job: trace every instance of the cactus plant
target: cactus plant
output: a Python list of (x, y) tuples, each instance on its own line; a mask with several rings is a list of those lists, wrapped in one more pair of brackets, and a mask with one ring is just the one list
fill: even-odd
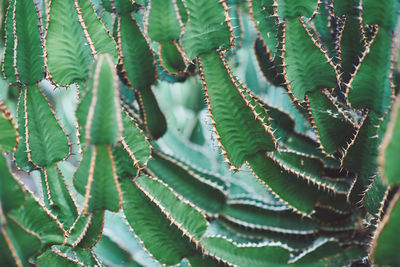
[(104, 0), (5, 0), (1, 2), (2, 78), (0, 88), (0, 265), (9, 266), (174, 266), (343, 266), (400, 265), (398, 252), (399, 204), (400, 105), (397, 26), (399, 6), (398, 0)]

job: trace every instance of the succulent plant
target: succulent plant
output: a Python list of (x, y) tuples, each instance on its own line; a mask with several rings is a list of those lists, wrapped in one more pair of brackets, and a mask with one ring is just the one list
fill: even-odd
[(397, 163), (400, 155), (398, 36), (397, 31), (399, 4), (398, 0), (137, 0), (5, 0), (0, 2), (3, 26), (1, 33), (3, 79), (0, 84), (0, 265), (7, 266), (234, 266), (400, 266), (399, 243), (396, 234), (400, 227), (400, 168)]

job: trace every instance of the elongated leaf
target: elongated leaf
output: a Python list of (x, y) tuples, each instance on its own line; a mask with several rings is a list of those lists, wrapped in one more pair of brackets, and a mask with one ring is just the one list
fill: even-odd
[(224, 156), (234, 167), (239, 168), (247, 158), (260, 150), (271, 151), (275, 149), (275, 141), (266, 122), (257, 116), (248, 103), (240, 89), (236, 86), (228, 68), (222, 57), (219, 53), (213, 52), (201, 56), (201, 70), (203, 82), (210, 113), (213, 119), (213, 124), (217, 133), (217, 137), (223, 149)]
[(124, 148), (137, 166), (145, 166), (147, 163), (151, 155), (151, 148), (150, 144), (148, 140), (137, 124), (134, 120), (126, 111), (122, 112), (123, 129), (122, 136), (123, 138), (122, 143)]
[(11, 0), (8, 5), (6, 14), (4, 30), (5, 32), (5, 40), (4, 44), (5, 48), (3, 57), (2, 62), (2, 72), (4, 76), (9, 83), (15, 83), (19, 82), (19, 78), (16, 73), (17, 70), (16, 65), (15, 51), (17, 51), (16, 44), (14, 36), (15, 28), (15, 12), (16, 0)]
[(49, 209), (51, 209), (58, 218), (67, 228), (71, 227), (78, 215), (78, 212), (76, 204), (66, 183), (65, 179), (56, 165), (57, 164), (52, 164), (43, 169), (41, 174), (44, 178), (42, 181), (44, 180), (46, 184), (42, 187), (46, 189), (45, 194), (48, 198), (50, 205)]
[(261, 38), (257, 38), (254, 43), (254, 48), (257, 60), (260, 68), (265, 78), (271, 83), (276, 86), (283, 86), (285, 83), (284, 77), (280, 74), (281, 68), (277, 67), (275, 63), (276, 61), (272, 56), (271, 52), (269, 50), (265, 45), (262, 39)]
[(224, 238), (214, 237), (208, 237), (203, 239), (201, 243), (204, 247), (205, 253), (227, 263), (238, 266), (264, 266), (267, 264), (273, 266), (285, 266), (289, 260), (290, 253), (288, 249), (278, 243), (266, 243), (263, 245), (257, 244), (238, 245)]
[[(124, 201), (123, 206), (124, 214), (134, 234), (142, 241), (145, 248), (160, 262), (169, 265), (173, 265), (179, 263), (182, 258), (191, 254), (194, 248), (194, 244), (190, 240), (184, 233), (182, 227), (177, 225), (177, 221), (171, 224), (171, 218), (164, 208), (161, 210), (159, 205), (167, 203), (161, 203), (156, 200), (157, 204), (152, 201), (152, 197), (148, 192), (144, 192), (139, 189), (136, 184), (128, 179), (121, 180)], [(176, 218), (187, 218), (188, 222), (195, 218), (200, 218), (198, 212), (179, 201), (168, 188), (160, 184), (154, 190), (158, 191), (159, 198), (172, 197), (173, 201), (173, 205), (168, 207), (168, 211), (174, 208), (174, 203), (178, 205), (173, 211)], [(200, 219), (200, 221), (193, 221), (190, 223), (200, 230), (199, 234), (205, 229), (206, 223), (204, 219)], [(159, 183), (143, 176), (137, 179), (142, 179), (141, 183)], [(190, 216), (182, 214), (183, 210), (187, 211), (196, 216), (191, 219)]]
[(47, 69), (53, 82), (61, 86), (66, 86), (75, 82), (84, 83), (88, 76), (90, 66), (93, 59), (92, 53), (86, 37), (81, 25), (79, 21), (79, 17), (73, 1), (63, 1), (51, 0), (49, 3), (49, 15), (47, 19), (47, 25), (45, 43)]
[(175, 75), (179, 74), (185, 71), (186, 65), (181, 53), (181, 49), (175, 41), (170, 41), (172, 42), (160, 42), (159, 47), (159, 53), (160, 63), (163, 68), (169, 73)]
[(204, 216), (195, 209), (177, 198), (177, 196), (169, 189), (159, 181), (142, 176), (135, 180), (136, 186), (146, 194), (146, 196), (151, 197), (152, 202), (159, 206), (162, 212), (167, 215), (171, 222), (178, 226), (186, 236), (187, 236), (193, 241), (199, 240), (205, 232), (207, 227), (207, 223)]
[(389, 186), (378, 177), (375, 177), (373, 182), (368, 188), (364, 196), (363, 197), (363, 203), (367, 211), (371, 214), (377, 217), (379, 217), (381, 210), (381, 208), (385, 205), (389, 191)]
[(104, 25), (100, 20), (97, 15), (92, 3), (90, 0), (74, 0), (78, 13), (81, 25), (85, 32), (86, 37), (92, 50), (92, 53), (96, 55), (99, 54), (110, 54), (115, 61), (118, 57), (118, 53), (116, 44), (111, 35), (107, 31)]
[(40, 240), (42, 244), (59, 244), (63, 243), (65, 237), (65, 233), (60, 222), (57, 221), (55, 216), (53, 215), (39, 203), (39, 201), (28, 195), (26, 200), (20, 208), (11, 210), (8, 214), (8, 217), (16, 223), (16, 224), (27, 232), (35, 236)]
[(400, 193), (398, 192), (395, 196), (390, 205), (384, 218), (379, 224), (374, 236), (372, 243), (371, 250), (371, 254), (375, 263), (381, 265), (397, 266), (400, 262), (400, 259), (397, 248), (399, 247), (399, 239), (395, 238), (396, 234), (399, 230), (400, 222), (400, 210), (399, 199)]
[(225, 1), (192, 0), (184, 1), (185, 2), (189, 15), (189, 19), (184, 31), (182, 42), (185, 51), (189, 59), (192, 60), (196, 57), (204, 54), (208, 54), (217, 49), (229, 49), (232, 44), (233, 37), (232, 36), (230, 22), (228, 22), (226, 17), (227, 13), (227, 6)]
[(145, 89), (137, 91), (136, 97), (138, 100), (140, 108), (140, 113), (141, 117), (144, 122), (147, 131), (153, 139), (157, 139), (164, 135), (167, 129), (167, 124), (166, 119), (158, 104), (157, 100), (153, 92), (150, 88)]
[(141, 31), (137, 21), (131, 16), (127, 15), (119, 17), (116, 21), (117, 25), (117, 32), (114, 32), (118, 39), (120, 58), (120, 75), (124, 78), (126, 83), (133, 89), (137, 91), (138, 89), (147, 90), (155, 82), (156, 76), (155, 61), (153, 53)]
[(378, 137), (378, 130), (381, 120), (376, 114), (371, 112), (366, 114), (362, 122), (358, 131), (346, 149), (341, 163), (344, 168), (358, 174), (358, 178), (357, 182), (353, 188), (351, 195), (351, 199), (356, 202), (360, 200), (359, 198), (372, 182), (372, 179), (375, 175), (378, 168), (377, 160), (379, 140)]
[[(284, 202), (288, 204), (294, 211), (303, 215), (308, 216), (314, 212), (314, 206), (320, 194), (317, 187), (312, 185), (306, 180), (300, 179), (294, 174), (286, 171), (277, 164), (269, 157), (264, 153), (261, 152), (248, 159), (249, 165), (256, 177), (268, 186), (268, 188)], [(300, 191), (302, 192), (302, 198), (298, 197), (296, 192)]]
[(121, 112), (119, 104), (119, 88), (117, 75), (111, 57), (106, 55), (100, 55), (95, 64), (93, 70), (93, 79), (90, 84), (92, 97), (90, 106), (88, 112), (85, 128), (86, 136), (88, 144), (112, 144), (117, 142), (120, 138), (122, 130), (122, 125)]
[(391, 82), (389, 78), (391, 71), (392, 43), (391, 31), (387, 31), (383, 28), (380, 28), (374, 37), (371, 45), (368, 50), (365, 51), (360, 64), (349, 83), (347, 90), (348, 99), (352, 106), (357, 109), (366, 108), (372, 109), (376, 113), (381, 116), (385, 113), (387, 108), (391, 104), (392, 88)]
[(25, 129), (26, 122), (25, 101), (25, 97), (27, 88), (23, 87), (21, 90), (18, 101), (17, 112), (18, 127), (19, 141), (17, 148), (13, 155), (17, 166), (22, 170), (29, 171), (33, 169), (34, 167), (30, 161), (29, 163), (27, 150), (26, 127)]
[[(295, 17), (288, 20), (285, 28), (283, 41), (285, 46), (284, 58), (284, 71), (287, 87), (297, 100), (302, 101), (307, 92), (311, 92), (320, 89), (336, 87), (336, 73), (331, 61), (314, 38), (306, 27), (304, 19)], [(300, 12), (302, 8), (296, 9), (297, 4), (295, 5), (290, 5), (286, 4), (286, 6), (290, 6), (295, 13)]]
[(98, 210), (107, 209), (113, 211), (119, 211), (122, 201), (120, 187), (117, 176), (115, 164), (110, 145), (97, 145), (92, 147), (88, 147), (83, 154), (83, 157), (79, 167), (74, 175), (74, 183), (75, 187), (79, 193), (85, 196), (84, 207), (84, 214)]
[(103, 236), (99, 241), (99, 242), (94, 249), (99, 256), (102, 260), (107, 266), (123, 266), (138, 267), (142, 266), (133, 259), (130, 253), (118, 244), (111, 239), (111, 238), (107, 236)]
[(297, 251), (305, 248), (311, 245), (314, 239), (314, 238), (309, 236), (291, 235), (268, 231), (262, 230), (257, 230), (250, 228), (244, 227), (237, 224), (231, 222), (221, 217), (220, 219), (213, 221), (209, 228), (210, 234), (217, 234), (239, 244), (258, 243), (266, 242), (275, 243), (279, 243), (292, 249)]
[(0, 171), (2, 179), (0, 179), (0, 198), (1, 204), (0, 208), (3, 213), (7, 213), (10, 210), (16, 208), (22, 204), (24, 199), (24, 194), (20, 186), (14, 178), (8, 169), (6, 158), (4, 156), (1, 151), (0, 156)]
[(26, 88), (24, 98), (25, 115), (26, 119), (26, 134), (28, 158), (34, 164), (41, 167), (48, 166), (58, 161), (65, 159), (70, 154), (70, 141), (61, 125), (57, 119), (53, 110), (46, 97), (38, 85), (34, 85)]
[(180, 24), (177, 14), (178, 9), (176, 5), (176, 1), (170, 0), (154, 0), (150, 1), (148, 7), (149, 11), (148, 17), (146, 22), (148, 30), (148, 34), (151, 39), (155, 41), (169, 41), (179, 39), (181, 31)]
[(338, 266), (343, 266), (351, 264), (351, 263), (362, 259), (367, 255), (363, 249), (355, 247), (352, 247), (345, 249), (341, 247), (338, 242), (332, 239), (320, 238), (315, 241), (314, 244), (307, 248), (297, 256), (291, 259), (290, 263), (294, 266), (320, 266), (322, 267), (328, 264), (332, 264)]
[(57, 252), (51, 249), (47, 249), (44, 253), (37, 257), (36, 261), (38, 265), (38, 266), (42, 267), (48, 266), (51, 264), (64, 267), (72, 267), (79, 266), (78, 261), (68, 257), (68, 256), (61, 253), (62, 252)]
[[(43, 49), (40, 29), (41, 25), (39, 19), (38, 11), (34, 1), (26, 1), (16, 0), (14, 1), (10, 1), (10, 7), (7, 14), (7, 23), (12, 25), (6, 25), (6, 48), (4, 58), (4, 63), (3, 70), (6, 77), (10, 83), (18, 82), (27, 85), (33, 85), (44, 77), (44, 70)], [(13, 70), (14, 74), (11, 74), (11, 70)], [(10, 43), (14, 41), (14, 45)]]
[(33, 255), (40, 249), (41, 245), (40, 241), (37, 236), (32, 235), (32, 234), (25, 231), (20, 227), (12, 220), (7, 220), (5, 225), (3, 223), (5, 218), (1, 214), (1, 220), (0, 245), (1, 249), (0, 254), (0, 263), (5, 266), (29, 266), (28, 259)]
[(108, 12), (112, 12), (117, 13), (122, 15), (126, 15), (131, 13), (132, 11), (136, 11), (137, 7), (138, 8), (136, 4), (133, 3), (136, 1), (130, 0), (101, 0), (103, 4), (103, 6)]
[(284, 169), (295, 174), (322, 188), (327, 191), (333, 192), (335, 194), (347, 194), (350, 190), (352, 180), (350, 179), (334, 179), (338, 177), (327, 177), (324, 169), (323, 162), (317, 158), (311, 157), (305, 154), (301, 154), (297, 152), (288, 150), (279, 150), (273, 153), (270, 153), (271, 158), (277, 163)]
[(296, 214), (289, 210), (277, 211), (264, 206), (263, 207), (251, 205), (250, 202), (244, 202), (237, 200), (228, 201), (228, 205), (224, 206), (221, 215), (229, 221), (239, 225), (254, 229), (266, 230), (276, 232), (290, 234), (304, 235), (316, 233), (318, 232), (318, 224), (309, 218), (302, 218), (300, 215)]
[(318, 6), (319, 2), (318, 0), (300, 0), (295, 2), (290, 2), (290, 3), (284, 0), (275, 0), (274, 3), (276, 3), (278, 10), (278, 15), (286, 19), (298, 18), (300, 16), (304, 16), (310, 18), (316, 10)]
[(316, 133), (322, 150), (326, 153), (330, 155), (338, 151), (342, 152), (346, 147), (348, 143), (355, 134), (356, 129), (352, 122), (343, 115), (323, 91), (315, 91), (307, 94), (308, 106), (309, 111), (313, 127)]
[(251, 13), (257, 30), (261, 38), (260, 47), (264, 46), (265, 50), (270, 56), (270, 60), (274, 58), (276, 53), (276, 50), (278, 46), (277, 33), (278, 35), (277, 15), (273, 5), (275, 0), (262, 0), (260, 1), (254, 0), (249, 1)]
[(153, 157), (149, 162), (148, 169), (156, 176), (168, 185), (178, 194), (208, 214), (214, 215), (218, 214), (224, 203), (226, 197), (223, 190), (223, 187), (210, 179), (199, 171), (195, 171), (183, 163), (178, 161), (173, 158), (163, 154), (154, 152)]
[(98, 241), (102, 233), (104, 222), (104, 211), (97, 211), (92, 213), (87, 217), (81, 214), (76, 220), (73, 226), (69, 229), (68, 234), (68, 238), (66, 244), (70, 245), (73, 247), (79, 247), (85, 249), (93, 247)]
[(340, 16), (345, 15), (343, 28), (340, 34), (340, 48), (341, 68), (343, 72), (342, 78), (344, 83), (348, 83), (351, 77), (351, 74), (355, 72), (355, 67), (360, 63), (359, 59), (361, 58), (364, 47), (362, 26), (360, 22), (361, 12), (357, 8), (359, 0), (352, 0), (350, 1), (339, 1), (339, 3), (334, 3), (334, 5), (345, 5), (341, 8), (340, 6), (335, 9), (336, 15)]
[(387, 29), (394, 30), (397, 24), (397, 20), (398, 14), (396, 10), (398, 10), (399, 5), (398, 1), (390, 0), (384, 3), (380, 3), (374, 0), (364, 0), (363, 3), (363, 18), (365, 23), (370, 25), (374, 24), (378, 24), (378, 25)]
[(380, 148), (379, 160), (380, 166), (381, 171), (385, 179), (392, 185), (400, 183), (400, 167), (398, 163), (398, 156), (400, 152), (400, 143), (397, 141), (400, 140), (400, 118), (399, 114), (400, 104), (400, 97), (398, 97), (393, 109), (384, 139)]
[(15, 150), (19, 141), (19, 137), (11, 114), (6, 108), (5, 103), (0, 101), (0, 151), (9, 152)]

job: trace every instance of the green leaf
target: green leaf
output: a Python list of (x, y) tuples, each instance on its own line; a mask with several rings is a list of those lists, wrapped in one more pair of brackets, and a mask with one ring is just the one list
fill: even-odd
[[(278, 44), (278, 40), (277, 36), (278, 32), (277, 17), (276, 11), (273, 5), (275, 0), (251, 0), (249, 2), (251, 14), (256, 28), (260, 37), (259, 45), (264, 47), (266, 53), (270, 56), (270, 60), (274, 59), (277, 51)], [(261, 61), (258, 62), (261, 63)]]
[(87, 217), (82, 214), (79, 215), (74, 224), (68, 231), (68, 238), (66, 244), (70, 245), (74, 247), (79, 247), (85, 249), (91, 248), (97, 243), (99, 239), (102, 234), (104, 222), (104, 211), (100, 210), (90, 214)]
[(332, 239), (320, 238), (315, 241), (313, 245), (303, 251), (297, 256), (293, 258), (290, 262), (295, 266), (321, 266), (321, 267), (329, 265), (332, 266), (342, 266), (351, 265), (352, 262), (357, 261), (363, 259), (367, 255), (363, 249), (355, 247), (350, 247), (345, 249), (341, 247), (339, 243)]
[(5, 105), (5, 103), (0, 101), (0, 151), (9, 152), (15, 150), (17, 146), (19, 141), (19, 137), (11, 114), (7, 109)]
[(84, 150), (86, 146), (87, 135), (86, 130), (87, 119), (93, 96), (92, 91), (89, 86), (87, 91), (80, 99), (79, 103), (76, 110), (76, 114), (78, 125), (79, 136), (79, 140), (82, 150)]
[(74, 184), (77, 191), (85, 197), (84, 204), (84, 210), (85, 215), (93, 211), (106, 209), (113, 211), (119, 211), (122, 201), (120, 187), (117, 176), (115, 164), (110, 145), (97, 145), (95, 146), (87, 147), (86, 151), (83, 153), (83, 157), (79, 167), (74, 175)]
[(362, 199), (364, 205), (367, 211), (371, 214), (376, 217), (379, 217), (379, 215), (386, 202), (389, 192), (390, 188), (389, 187), (386, 183), (382, 181), (380, 177), (378, 176), (379, 177), (375, 177), (372, 183), (368, 188), (365, 193)]
[[(302, 101), (307, 93), (321, 89), (336, 87), (336, 70), (326, 53), (318, 42), (313, 37), (305, 24), (304, 19), (295, 17), (287, 20), (284, 33), (284, 41), (285, 49), (283, 61), (286, 84), (289, 90), (297, 100)], [(296, 13), (302, 10), (296, 3), (295, 5), (289, 5), (293, 10)], [(307, 2), (317, 2), (313, 0)], [(300, 3), (305, 1), (298, 1)]]
[(351, 183), (351, 179), (348, 179), (347, 181), (337, 177), (328, 177), (325, 170), (323, 163), (320, 159), (296, 152), (297, 151), (285, 150), (281, 149), (269, 154), (274, 161), (278, 164), (284, 169), (299, 176), (313, 184), (318, 186), (329, 192), (336, 194), (346, 194), (350, 191)]
[(162, 150), (171, 154), (173, 153), (176, 157), (183, 159), (190, 165), (195, 166), (201, 169), (209, 171), (213, 171), (213, 163), (211, 160), (201, 148), (192, 143), (187, 141), (184, 136), (172, 130), (168, 130), (164, 136), (158, 140), (156, 144), (162, 148)]
[(309, 218), (303, 218), (299, 215), (292, 212), (286, 207), (281, 207), (280, 210), (276, 207), (271, 206), (256, 199), (250, 197), (248, 198), (232, 199), (228, 200), (227, 205), (224, 206), (220, 216), (221, 216), (229, 221), (244, 227), (253, 229), (264, 230), (281, 233), (301, 235), (314, 234), (318, 232), (318, 227), (317, 223)]
[(310, 236), (290, 235), (271, 231), (263, 230), (258, 230), (246, 227), (233, 223), (221, 217), (217, 220), (213, 221), (208, 230), (213, 234), (217, 234), (239, 244), (256, 243), (268, 242), (275, 243), (279, 243), (290, 248), (294, 250), (299, 250), (303, 249), (311, 244), (315, 238), (310, 238)]
[(76, 256), (77, 260), (82, 263), (86, 266), (95, 267), (99, 266), (100, 267), (104, 266), (97, 255), (91, 250), (78, 248), (74, 248), (72, 251)]
[(18, 145), (16, 150), (13, 155), (15, 162), (19, 169), (26, 171), (30, 171), (34, 169), (34, 167), (30, 161), (29, 163), (27, 149), (26, 127), (25, 129), (26, 122), (25, 99), (26, 92), (27, 88), (22, 86), (19, 96), (17, 110), (18, 131), (19, 139)]
[(112, 147), (112, 152), (114, 159), (116, 167), (117, 174), (119, 178), (129, 178), (136, 177), (140, 169), (140, 167), (137, 163), (137, 161), (134, 161), (134, 157), (131, 157), (126, 149), (120, 144), (117, 145)]
[(61, 224), (54, 215), (49, 212), (45, 207), (41, 205), (37, 199), (27, 193), (27, 198), (23, 204), (17, 209), (10, 210), (8, 214), (8, 218), (12, 220), (16, 223), (23, 229), (27, 232), (35, 236), (40, 240), (43, 245), (54, 244), (63, 244), (65, 236), (65, 232)]
[(137, 91), (136, 97), (139, 103), (140, 110), (140, 114), (145, 126), (146, 130), (151, 136), (153, 139), (157, 139), (164, 135), (167, 129), (167, 124), (166, 119), (158, 104), (157, 100), (153, 92), (150, 88), (145, 89)]
[(207, 101), (212, 118), (213, 125), (217, 133), (217, 138), (220, 143), (225, 157), (234, 167), (239, 168), (247, 158), (261, 150), (270, 151), (275, 150), (275, 140), (266, 122), (261, 118), (257, 114), (251, 107), (243, 92), (236, 84), (221, 54), (217, 52), (211, 52), (200, 57), (201, 67), (200, 66)]
[(79, 266), (78, 261), (68, 257), (68, 256), (58, 251), (53, 250), (49, 248), (42, 254), (36, 258), (36, 262), (39, 267), (43, 267), (51, 265), (53, 265), (65, 267), (74, 267)]
[(132, 119), (127, 112), (123, 111), (122, 114), (123, 129), (122, 136), (122, 143), (125, 149), (133, 161), (138, 167), (142, 166), (146, 166), (149, 159), (151, 155), (151, 148), (150, 144), (148, 140), (133, 118)]
[[(318, 190), (317, 186), (310, 184), (306, 179), (301, 179), (296, 175), (285, 170), (276, 163), (265, 153), (260, 152), (248, 159), (248, 163), (255, 176), (261, 181), (281, 200), (290, 206), (295, 212), (305, 216), (310, 216), (314, 211), (314, 207), (319, 197), (320, 192)], [(302, 198), (298, 197), (296, 192), (302, 191)]]
[[(134, 180), (133, 182), (128, 179), (124, 179), (121, 181), (123, 193), (123, 208), (126, 219), (135, 235), (140, 239), (143, 245), (151, 255), (161, 263), (168, 265), (178, 264), (182, 258), (191, 254), (194, 249), (194, 245), (186, 234), (200, 236), (206, 228), (206, 221), (196, 210), (185, 204), (175, 197), (173, 193), (166, 187), (162, 184), (149, 178), (143, 176)], [(142, 191), (138, 186), (144, 190), (151, 189), (145, 184), (151, 184), (155, 187), (151, 191), (158, 191), (153, 195), (146, 191)], [(173, 214), (166, 212), (172, 210)], [(138, 180), (140, 185), (135, 183)], [(182, 222), (183, 226), (178, 225)], [(183, 228), (189, 226), (189, 229)], [(185, 232), (186, 229), (191, 232)]]
[(119, 63), (120, 75), (129, 86), (136, 91), (141, 90), (149, 90), (150, 86), (155, 83), (156, 77), (155, 59), (153, 53), (148, 43), (142, 33), (137, 21), (130, 15), (124, 15), (126, 16), (121, 16), (116, 20), (117, 26), (117, 32), (114, 32), (119, 45), (120, 61)]
[(304, 16), (310, 18), (317, 9), (319, 4), (319, 0), (301, 0), (294, 2), (289, 2), (285, 0), (276, 0), (273, 2), (277, 3), (278, 15), (283, 18), (288, 19), (298, 18), (300, 16)]
[(250, 266), (259, 267), (268, 265), (275, 266), (285, 266), (289, 260), (290, 252), (288, 249), (278, 243), (265, 243), (264, 245), (256, 244), (237, 245), (237, 244), (224, 238), (216, 237), (208, 237), (203, 239), (201, 243), (204, 247), (205, 254), (210, 255), (226, 263), (237, 266)]
[(100, 55), (97, 59), (93, 68), (93, 78), (89, 84), (92, 98), (87, 117), (85, 128), (87, 143), (95, 145), (100, 144), (112, 144), (117, 142), (120, 138), (122, 130), (122, 125), (121, 112), (119, 102), (119, 87), (117, 75), (111, 57), (107, 55)]
[(377, 159), (379, 142), (378, 135), (378, 129), (381, 122), (381, 118), (372, 112), (365, 114), (361, 122), (357, 132), (345, 150), (341, 163), (341, 166), (348, 170), (358, 174), (357, 182), (352, 190), (350, 198), (356, 202), (360, 200), (359, 198), (362, 194), (372, 182), (371, 178), (375, 176), (378, 169)]
[(361, 16), (361, 12), (356, 8), (359, 0), (352, 0), (350, 1), (339, 1), (338, 0), (339, 4), (333, 3), (336, 5), (346, 5), (342, 7), (338, 7), (335, 11), (336, 15), (339, 16), (345, 15), (344, 19), (344, 24), (343, 28), (340, 33), (340, 66), (343, 73), (342, 75), (342, 79), (345, 84), (347, 84), (351, 78), (351, 76), (355, 71), (356, 66), (360, 65), (360, 59), (365, 48), (365, 45), (363, 41), (363, 31), (362, 26), (360, 22)]
[(363, 18), (365, 23), (371, 25), (376, 24), (389, 30), (395, 30), (397, 23), (398, 11), (399, 5), (398, 1), (394, 0), (389, 0), (384, 3), (380, 3), (379, 1), (373, 0), (364, 0), (362, 4), (363, 4)]
[(398, 97), (393, 107), (390, 119), (385, 136), (380, 147), (379, 156), (379, 163), (382, 175), (391, 185), (395, 185), (400, 184), (400, 167), (398, 163), (398, 156), (400, 152), (400, 143), (397, 141), (400, 140), (400, 118), (399, 114), (400, 106), (400, 97)]
[(337, 152), (341, 153), (346, 147), (348, 143), (353, 137), (356, 131), (356, 127), (343, 113), (334, 103), (329, 97), (329, 95), (323, 91), (317, 91), (308, 93), (306, 98), (311, 121), (319, 142), (324, 153), (331, 155)]
[(26, 125), (26, 134), (28, 158), (34, 165), (42, 167), (49, 166), (56, 162), (63, 160), (69, 156), (70, 152), (70, 141), (60, 123), (55, 116), (54, 111), (44, 93), (38, 85), (28, 86), (24, 91), (24, 101)]
[(99, 256), (104, 263), (108, 266), (122, 266), (137, 267), (142, 266), (133, 259), (130, 253), (114, 241), (109, 236), (103, 235), (94, 249), (94, 250)]
[[(7, 14), (6, 37), (6, 48), (4, 56), (4, 62), (3, 71), (6, 78), (11, 83), (17, 82), (26, 85), (33, 85), (43, 78), (45, 69), (44, 68), (43, 49), (40, 28), (40, 23), (39, 16), (36, 5), (34, 1), (11, 0)], [(10, 43), (14, 41), (14, 45)]]
[(225, 202), (226, 197), (224, 190), (226, 186), (219, 181), (214, 181), (209, 178), (209, 176), (213, 176), (197, 170), (189, 165), (177, 160), (174, 158), (158, 152), (153, 152), (152, 159), (149, 161), (148, 168), (151, 172), (174, 190), (175, 192), (207, 214), (217, 215)]
[(186, 24), (188, 20), (188, 13), (185, 6), (183, 2), (183, 0), (176, 0), (176, 2), (179, 12), (180, 19), (184, 25), (185, 24)]
[(78, 209), (75, 201), (73, 198), (71, 193), (61, 172), (55, 163), (46, 167), (41, 170), (42, 180), (46, 183), (41, 187), (47, 191), (43, 194), (48, 197), (48, 201), (50, 204), (49, 208), (67, 228), (71, 227), (78, 216)]
[(16, 0), (10, 0), (7, 9), (5, 20), (5, 37), (4, 48), (5, 46), (2, 62), (2, 72), (5, 78), (9, 83), (13, 84), (19, 82), (19, 78), (16, 73), (17, 70), (16, 65), (16, 61), (15, 54), (17, 50), (15, 46), (15, 34), (14, 36), (15, 29), (14, 16), (15, 12)]
[[(320, 151), (318, 143), (306, 135), (298, 132), (294, 129), (299, 122), (298, 120), (297, 123), (292, 115), (293, 112), (297, 112), (296, 110), (290, 113), (284, 110), (277, 107), (271, 105), (265, 102), (261, 99), (253, 94), (251, 94), (254, 99), (265, 109), (263, 110), (268, 110), (268, 114), (270, 118), (271, 128), (274, 135), (278, 140), (280, 142), (292, 150), (305, 154), (316, 157), (323, 158), (325, 155)], [(302, 115), (297, 113), (296, 115), (303, 119)], [(278, 98), (277, 101), (281, 101)]]
[(122, 15), (127, 15), (134, 11), (136, 11), (138, 7), (134, 0), (101, 0), (103, 4), (103, 7), (109, 12), (113, 12)]
[(173, 193), (173, 191), (159, 181), (142, 176), (134, 180), (137, 187), (147, 195), (145, 196), (151, 197), (152, 202), (154, 202), (170, 220), (182, 230), (184, 234), (192, 240), (199, 240), (205, 232), (207, 227), (207, 223), (203, 215), (195, 209), (182, 201)]
[(357, 68), (350, 81), (346, 92), (348, 100), (353, 107), (358, 109), (367, 108), (372, 110), (380, 116), (383, 116), (387, 109), (391, 105), (392, 87), (390, 77), (391, 69), (392, 47), (392, 33), (382, 28), (380, 28), (374, 37), (369, 48), (367, 48), (360, 60), (361, 64)]
[(186, 65), (181, 52), (181, 49), (177, 43), (178, 42), (172, 41), (168, 42), (166, 41), (164, 42), (160, 42), (159, 45), (159, 53), (160, 63), (163, 68), (169, 73), (173, 75), (176, 75), (181, 73), (185, 71), (186, 67)]
[(400, 222), (400, 207), (399, 203), (400, 192), (397, 192), (386, 211), (386, 215), (378, 225), (378, 227), (374, 235), (371, 247), (371, 256), (374, 262), (375, 263), (381, 265), (395, 266), (400, 264), (400, 257), (398, 253), (398, 248), (400, 245), (400, 240), (396, 237), (399, 230)]
[(50, 0), (49, 5), (50, 10), (47, 20), (47, 26), (45, 42), (46, 58), (47, 70), (53, 83), (63, 86), (67, 86), (75, 82), (80, 83), (84, 83), (87, 79), (91, 63), (93, 59), (92, 52), (90, 46), (85, 44), (89, 42), (87, 39), (80, 23), (77, 11), (73, 1), (62, 1)]
[(118, 57), (117, 45), (112, 37), (107, 31), (104, 25), (101, 21), (97, 15), (92, 3), (90, 0), (76, 0), (75, 4), (81, 24), (83, 29), (85, 29), (85, 34), (91, 48), (94, 55), (105, 54), (110, 54), (115, 61)]
[(276, 86), (283, 86), (285, 83), (284, 77), (281, 74), (281, 68), (276, 67), (276, 58), (273, 58), (272, 54), (266, 46), (264, 42), (261, 38), (257, 38), (254, 43), (254, 48), (256, 57), (260, 68), (265, 78), (272, 84)]
[(227, 22), (227, 6), (225, 1), (193, 0), (186, 0), (185, 2), (189, 15), (189, 19), (187, 25), (185, 26), (182, 40), (182, 44), (186, 54), (191, 61), (198, 56), (212, 52), (217, 49), (228, 50), (232, 44), (233, 38), (230, 23)]
[(151, 0), (148, 7), (149, 11), (147, 21), (146, 20), (148, 35), (153, 41), (168, 41), (175, 40), (180, 38), (181, 30), (180, 23), (177, 14), (178, 8), (175, 1), (171, 0)]
[(32, 264), (28, 264), (28, 259), (38, 251), (41, 247), (40, 241), (37, 236), (31, 234), (27, 232), (19, 226), (12, 220), (7, 220), (5, 224), (2, 223), (6, 221), (2, 214), (0, 216), (1, 220), (0, 245), (0, 254), (1, 264), (7, 266), (29, 266)]
[(6, 159), (0, 149), (0, 171), (1, 175), (0, 184), (0, 208), (2, 212), (6, 213), (10, 210), (16, 208), (22, 204), (24, 200), (24, 194), (20, 186), (9, 171)]
[[(211, 267), (224, 267), (227, 265), (226, 264), (212, 257), (206, 256), (203, 254), (199, 252), (189, 257), (187, 257), (188, 263), (189, 261), (188, 266), (195, 267), (200, 267), (204, 266)], [(186, 266), (181, 263), (180, 267), (184, 267)]]

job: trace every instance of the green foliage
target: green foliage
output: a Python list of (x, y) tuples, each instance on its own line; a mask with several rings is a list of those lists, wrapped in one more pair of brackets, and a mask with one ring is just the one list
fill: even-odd
[(4, 79), (0, 84), (0, 266), (7, 266), (174, 266), (345, 266), (400, 266), (398, 251), (400, 176), (399, 160), (400, 140), (398, 83), (400, 75), (398, 60), (398, 1), (360, 0), (137, 0), (9, 0), (1, 2), (2, 71)]

